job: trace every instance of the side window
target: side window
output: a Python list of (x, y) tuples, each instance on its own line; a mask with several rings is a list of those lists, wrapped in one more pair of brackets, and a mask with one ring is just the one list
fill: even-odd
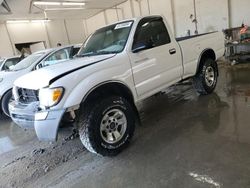
[(19, 62), (20, 62), (21, 59), (19, 58), (14, 58), (13, 61), (13, 65), (15, 65)]
[(54, 53), (48, 57), (41, 63), (37, 66), (36, 65), (36, 69), (38, 69), (48, 66), (53, 65), (68, 59), (70, 58), (71, 48), (71, 47), (63, 49), (62, 49)]
[(10, 68), (10, 67), (14, 66), (19, 62), (20, 58), (13, 58), (8, 60), (7, 60), (4, 65), (3, 68), (3, 70), (9, 70)]
[(73, 47), (71, 53), (71, 57), (70, 58), (74, 57), (79, 51), (80, 49), (80, 47)]
[(3, 68), (3, 70), (9, 70), (9, 67), (13, 66), (13, 63), (11, 59), (9, 60), (7, 60), (4, 65)]
[(146, 49), (152, 48), (171, 43), (171, 40), (169, 34), (165, 25), (162, 19), (153, 19), (145, 18), (147, 19), (143, 19), (138, 25), (135, 35), (132, 50), (133, 48), (133, 50), (138, 48), (143, 47)]

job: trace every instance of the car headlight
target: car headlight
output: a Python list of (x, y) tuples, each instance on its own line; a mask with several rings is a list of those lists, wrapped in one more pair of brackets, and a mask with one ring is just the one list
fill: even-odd
[(40, 105), (46, 107), (50, 107), (54, 106), (58, 104), (62, 98), (64, 93), (64, 89), (63, 87), (59, 87), (57, 88), (47, 88), (39, 90), (39, 97)]
[(3, 80), (3, 78), (0, 78), (0, 84)]

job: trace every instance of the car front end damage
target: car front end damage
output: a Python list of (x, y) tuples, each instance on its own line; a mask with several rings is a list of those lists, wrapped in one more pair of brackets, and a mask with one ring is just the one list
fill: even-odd
[(10, 115), (12, 119), (16, 124), (22, 128), (27, 129), (35, 129), (36, 134), (39, 140), (44, 141), (56, 141), (57, 137), (58, 129), (62, 118), (66, 110), (52, 110), (49, 108), (42, 108), (39, 99), (39, 91), (33, 90), (14, 87), (13, 93), (15, 100), (9, 103), (9, 107)]

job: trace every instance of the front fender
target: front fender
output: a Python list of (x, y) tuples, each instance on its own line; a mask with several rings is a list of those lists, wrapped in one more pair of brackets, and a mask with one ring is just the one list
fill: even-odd
[[(115, 82), (120, 83), (124, 85), (129, 88), (132, 92), (134, 99), (136, 96), (136, 91), (132, 88), (134, 88), (133, 85), (132, 72), (128, 73), (128, 75), (127, 77), (122, 79), (123, 78), (115, 76), (112, 78), (108, 77), (109, 74), (110, 76), (110, 73), (107, 69), (106, 71), (102, 71), (97, 74), (90, 76), (81, 82), (72, 90), (70, 94), (67, 98), (64, 104), (64, 109), (81, 104), (81, 103), (86, 96), (92, 91), (102, 85), (108, 83), (113, 83)], [(105, 79), (104, 80), (104, 75), (107, 75)]]
[(117, 55), (112, 58), (98, 63), (84, 68), (66, 75), (53, 83), (50, 87), (64, 87), (65, 91), (64, 95), (60, 103), (52, 109), (65, 109), (79, 105), (87, 94), (94, 88), (98, 87), (101, 84), (109, 82), (118, 82), (123, 84), (128, 87), (131, 91), (135, 99), (137, 98), (136, 91), (134, 85), (133, 76), (130, 62), (128, 57), (126, 53)]

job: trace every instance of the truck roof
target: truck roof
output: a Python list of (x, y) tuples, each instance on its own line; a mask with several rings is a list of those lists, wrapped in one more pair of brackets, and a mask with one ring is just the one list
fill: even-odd
[(135, 22), (139, 21), (144, 18), (157, 17), (163, 17), (160, 15), (151, 15), (147, 16), (143, 16), (127, 19), (126, 19), (112, 23), (113, 24), (109, 24), (105, 26), (98, 29), (97, 30), (107, 27), (113, 25), (129, 21), (134, 21)]

